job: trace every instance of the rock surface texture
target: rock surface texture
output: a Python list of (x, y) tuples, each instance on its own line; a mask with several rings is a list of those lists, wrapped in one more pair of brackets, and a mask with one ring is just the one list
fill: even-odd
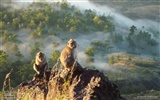
[(73, 69), (75, 70), (68, 71), (61, 67), (61, 68), (56, 67), (52, 68), (52, 69), (49, 74), (49, 79), (48, 81), (42, 78), (43, 79), (39, 79), (32, 81), (27, 81), (20, 84), (19, 87), (17, 94), (17, 100), (122, 100), (117, 85), (108, 80), (109, 79), (102, 74), (104, 73), (102, 73), (97, 70), (93, 70), (84, 68), (84, 70), (79, 64)]

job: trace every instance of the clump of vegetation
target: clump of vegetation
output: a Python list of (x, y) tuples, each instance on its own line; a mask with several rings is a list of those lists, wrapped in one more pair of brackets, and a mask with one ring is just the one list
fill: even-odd
[(4, 91), (0, 92), (0, 100), (15, 100), (16, 99), (17, 91), (15, 90), (13, 91)]
[(120, 53), (116, 54), (111, 54), (108, 58), (108, 62), (110, 65), (119, 66), (124, 66), (133, 67), (137, 66), (146, 67), (157, 67), (159, 64), (157, 61), (150, 59), (139, 57), (135, 55), (131, 54), (123, 54)]
[(57, 61), (60, 56), (60, 51), (56, 50), (53, 50), (52, 54), (51, 52), (51, 58), (49, 60), (49, 65), (54, 66), (52, 65), (56, 64)]
[(155, 52), (158, 56), (158, 53), (156, 49), (154, 48), (157, 48), (158, 44), (158, 42), (154, 39), (152, 38), (151, 34), (145, 31), (140, 30), (139, 32), (136, 32), (137, 29), (133, 24), (130, 28), (130, 32), (126, 38), (127, 43), (128, 41), (129, 52), (137, 54), (139, 53), (142, 54), (140, 53), (144, 54), (144, 53), (146, 54), (152, 52), (152, 54), (155, 54)]
[(57, 42), (53, 42), (53, 47), (55, 48), (59, 46), (60, 44)]
[(109, 51), (109, 49), (111, 49), (110, 41), (108, 40), (94, 40), (90, 43), (92, 47), (93, 46), (95, 49), (96, 54), (97, 53), (101, 53), (99, 52), (105, 53)]
[(85, 53), (88, 57), (87, 57), (86, 61), (87, 63), (91, 62), (95, 62), (94, 61), (95, 50), (94, 47), (90, 46), (86, 48)]

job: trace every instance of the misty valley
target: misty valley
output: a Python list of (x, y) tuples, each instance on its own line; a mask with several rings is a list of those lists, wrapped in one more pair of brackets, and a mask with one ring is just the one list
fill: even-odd
[[(64, 0), (64, 2), (49, 2), (51, 3), (43, 2), (23, 3), (21, 2), (5, 3), (0, 4), (1, 7), (0, 12), (0, 77), (0, 99), (4, 95), (4, 91), (7, 91), (8, 86), (3, 87), (4, 78), (9, 71), (13, 68), (10, 78), (11, 79), (10, 83), (12, 90), (13, 95), (16, 95), (17, 88), (20, 83), (26, 80), (31, 80), (34, 74), (33, 65), (35, 61), (35, 56), (37, 52), (41, 51), (45, 53), (48, 63), (50, 69), (56, 64), (62, 50), (65, 46), (67, 42), (70, 38), (74, 38), (77, 42), (78, 46), (76, 50), (76, 54), (79, 62), (83, 67), (95, 70), (99, 70), (101, 72), (112, 81), (117, 84), (120, 90), (121, 95), (128, 100), (132, 100), (138, 96), (152, 96), (156, 99), (160, 98), (160, 29), (159, 22), (148, 19), (143, 19), (133, 20), (115, 12), (111, 9), (107, 8), (106, 10), (101, 12), (102, 8), (91, 3), (87, 1), (88, 5), (92, 5), (90, 9), (87, 8), (87, 6), (81, 7), (84, 2), (79, 3), (79, 5), (73, 2), (67, 2)], [(105, 5), (101, 6), (105, 9)]]

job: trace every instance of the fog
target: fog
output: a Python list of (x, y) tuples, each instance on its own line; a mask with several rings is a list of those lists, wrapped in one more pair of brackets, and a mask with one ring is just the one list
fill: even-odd
[(55, 49), (53, 46), (53, 42), (58, 42), (60, 45), (56, 49), (57, 50), (61, 51), (64, 46), (66, 46), (62, 43), (61, 39), (53, 35), (51, 36), (45, 36), (45, 38), (41, 39), (32, 39), (34, 38), (30, 37), (30, 34), (24, 29), (21, 30), (17, 33), (19, 34), (18, 37), (21, 42), (22, 40), (22, 42), (19, 46), (21, 52), (22, 50), (22, 54), (24, 55), (28, 54), (26, 55), (29, 55), (31, 46), (33, 46), (35, 42), (38, 42), (42, 44), (40, 48), (42, 52), (44, 52), (46, 54), (47, 58), (50, 58), (50, 55), (53, 50), (55, 50)]
[[(86, 9), (88, 9), (95, 10), (99, 15), (103, 15), (109, 16), (107, 15), (113, 16), (114, 20), (114, 24), (116, 25), (116, 32), (120, 33), (124, 35), (125, 35), (129, 32), (130, 26), (134, 25), (139, 31), (144, 25), (144, 30), (150, 32), (151, 32), (151, 28), (156, 31), (159, 32), (160, 30), (160, 23), (151, 20), (145, 19), (141, 19), (133, 20), (129, 18), (126, 17), (118, 12), (113, 8), (110, 8), (106, 6), (96, 5), (92, 3), (91, 3), (87, 0), (78, 1), (72, 0), (66, 0), (72, 5), (74, 5), (83, 11)], [(35, 40), (30, 37), (25, 29), (23, 29), (18, 31), (18, 39), (23, 42), (19, 45), (20, 50), (24, 56), (28, 56), (30, 51), (31, 46), (33, 46), (35, 42), (36, 41), (42, 43), (41, 51), (45, 53), (48, 59), (49, 59), (51, 54), (53, 50), (57, 50), (62, 51), (62, 50), (65, 46), (68, 40), (74, 37), (66, 37), (66, 40), (64, 41), (61, 40), (61, 37), (55, 36), (48, 36), (42, 39), (37, 39)], [(78, 60), (82, 66), (86, 66), (85, 59), (86, 59), (86, 55), (84, 53), (85, 49), (90, 45), (91, 41), (96, 40), (103, 40), (108, 39), (108, 35), (107, 33), (98, 32), (94, 33), (85, 35), (82, 35), (75, 37), (76, 42), (77, 40), (78, 47), (76, 53), (77, 51)], [(110, 69), (110, 68), (107, 62), (106, 55), (103, 57), (96, 55), (94, 56), (95, 62), (89, 65), (98, 66), (97, 70), (98, 69), (103, 69), (107, 70)], [(20, 8), (25, 6), (26, 8), (30, 3), (34, 2), (32, 0), (28, 0), (24, 1), (20, 0), (17, 0), (16, 4), (13, 4), (13, 8), (17, 8), (20, 9)], [(53, 46), (53, 42), (58, 42), (60, 45), (58, 47), (54, 48)], [(54, 2), (58, 0), (56, 0), (46, 0), (49, 2)], [(159, 43), (160, 45), (160, 40), (158, 36), (156, 39), (157, 39)], [(7, 51), (8, 47), (7, 49), (2, 46), (1, 48)], [(19, 2), (22, 2), (24, 5), (19, 4)], [(123, 51), (118, 51), (121, 52)]]
[(79, 9), (83, 10), (88, 9), (94, 10), (98, 13), (97, 14), (103, 15), (103, 14), (107, 16), (108, 15), (110, 15), (114, 17), (115, 24), (117, 24), (117, 26), (122, 28), (122, 29), (126, 28), (130, 28), (130, 26), (134, 25), (138, 28), (136, 29), (141, 29), (143, 25), (147, 31), (148, 30), (150, 29), (148, 28), (153, 28), (158, 31), (160, 31), (160, 23), (147, 19), (139, 19), (133, 20), (123, 15), (119, 12), (117, 12), (114, 8), (110, 8), (106, 6), (102, 5), (94, 4), (90, 2), (87, 0), (83, 0), (83, 2), (73, 2), (73, 0), (67, 0), (70, 1), (71, 4), (76, 5)]
[[(87, 0), (84, 0), (80, 2), (73, 2), (73, 0), (67, 0), (73, 5), (74, 5), (83, 11), (87, 9), (90, 9), (95, 11), (100, 15), (104, 15), (109, 16), (107, 15), (113, 16), (114, 20), (114, 24), (116, 28), (116, 33), (120, 33), (125, 36), (125, 35), (129, 33), (130, 28), (132, 25), (136, 26), (137, 30), (144, 30), (150, 32), (152, 34), (151, 30), (149, 29), (153, 29), (155, 31), (160, 32), (160, 23), (147, 19), (139, 19), (133, 20), (123, 15), (119, 12), (117, 12), (114, 8), (110, 8), (106, 6), (98, 5), (92, 3)], [(104, 34), (94, 33), (94, 34), (86, 36), (87, 35), (79, 37), (80, 38), (76, 40), (83, 42), (82, 43), (81, 48), (84, 48), (81, 50), (83, 50), (88, 46), (91, 41), (96, 40), (104, 40), (108, 38), (108, 36)], [(94, 66), (98, 66), (98, 68), (103, 69), (108, 68), (109, 65), (108, 64), (105, 60), (107, 60), (103, 57), (99, 58), (96, 58), (100, 56), (95, 56), (94, 59), (95, 59)], [(160, 45), (160, 37), (157, 37), (156, 39), (159, 43)], [(124, 52), (126, 51), (115, 50), (115, 51)], [(151, 57), (148, 55), (143, 55), (143, 56), (147, 57)], [(117, 47), (113, 48), (116, 49), (116, 48)], [(142, 28), (143, 27), (145, 28)]]

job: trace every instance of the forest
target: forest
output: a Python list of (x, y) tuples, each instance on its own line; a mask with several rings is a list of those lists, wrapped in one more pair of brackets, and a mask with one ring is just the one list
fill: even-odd
[[(122, 79), (117, 78), (121, 71), (128, 73), (127, 70), (136, 71), (132, 73), (137, 75), (133, 76), (135, 80), (142, 74), (139, 75), (139, 70), (143, 70), (143, 67), (145, 67), (143, 73), (142, 72), (144, 78), (147, 73), (148, 76), (154, 73), (154, 75), (157, 79), (152, 81), (157, 82), (159, 78), (156, 77), (160, 75), (159, 65), (160, 63), (160, 50), (159, 52), (160, 44), (160, 34), (159, 30), (155, 30), (151, 28), (149, 30), (144, 27), (146, 26), (141, 26), (141, 30), (134, 25), (128, 26), (125, 33), (121, 31), (117, 31), (116, 23), (113, 15), (99, 14), (96, 10), (88, 9), (82, 10), (71, 4), (66, 2), (55, 2), (51, 3), (32, 3), (25, 6), (20, 9), (12, 7), (11, 4), (1, 4), (0, 15), (0, 68), (0, 90), (2, 90), (3, 82), (6, 74), (13, 68), (13, 71), (11, 75), (11, 85), (15, 90), (18, 85), (22, 82), (26, 80), (31, 80), (34, 74), (33, 67), (35, 56), (38, 51), (42, 51), (47, 53), (48, 62), (51, 69), (56, 62), (64, 45), (69, 38), (75, 38), (79, 44), (79, 51), (82, 51), (85, 56), (85, 60), (79, 62), (83, 62), (85, 67), (96, 69), (104, 70), (98, 67), (97, 62), (102, 60), (107, 64), (105, 69), (109, 67), (120, 66), (120, 62), (124, 67), (118, 73), (115, 77), (111, 70), (109, 77), (114, 81), (122, 82)], [(144, 87), (140, 90), (131, 90), (127, 87), (121, 92), (125, 94), (129, 92), (130, 93), (140, 92), (148, 89)], [(90, 40), (87, 46), (82, 47), (85, 43), (86, 39)], [(146, 68), (156, 68), (159, 70), (152, 72), (152, 70)], [(145, 80), (151, 81), (152, 77), (152, 76)], [(47, 52), (48, 44), (50, 47), (49, 52)], [(126, 76), (124, 74), (119, 78), (123, 78)], [(108, 75), (108, 71), (104, 72), (104, 74)], [(129, 67), (131, 69), (125, 69), (125, 67)], [(139, 65), (141, 68), (136, 69)], [(128, 77), (125, 78), (128, 79)], [(140, 78), (137, 79), (140, 80)]]

